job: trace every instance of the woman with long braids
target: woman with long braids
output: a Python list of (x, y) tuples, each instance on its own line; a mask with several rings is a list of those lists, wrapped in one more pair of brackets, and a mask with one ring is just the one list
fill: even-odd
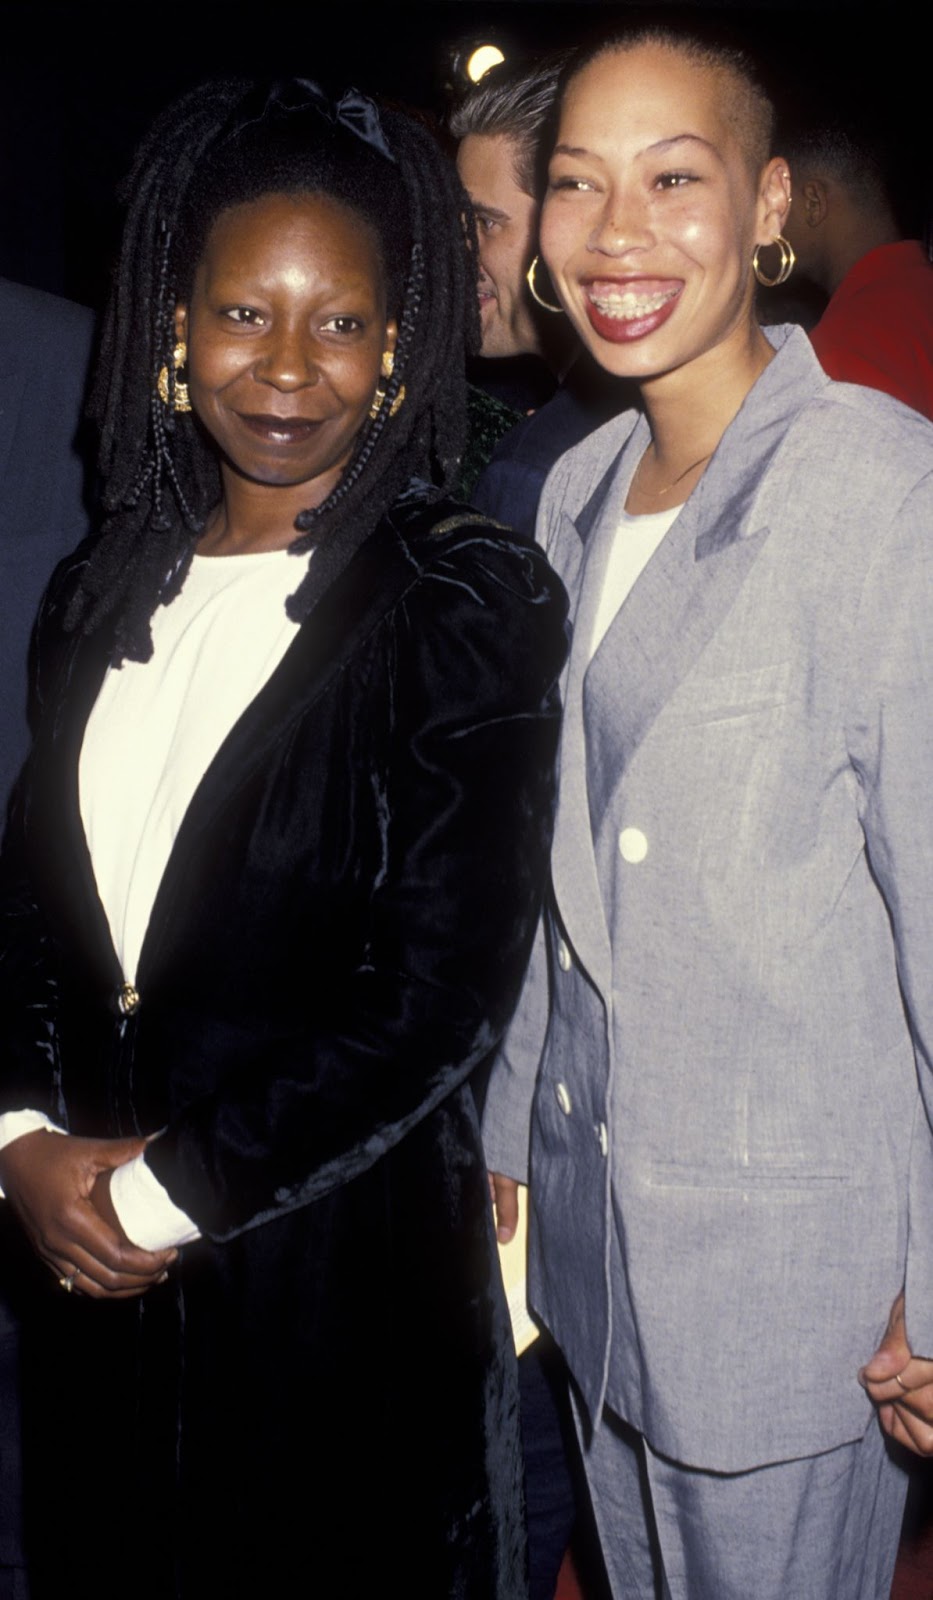
[(429, 136), (352, 92), (335, 104), (310, 82), (265, 88), (221, 83), (190, 94), (157, 122), (140, 154), (96, 390), (108, 516), (101, 533), (57, 573), (39, 620), (36, 653), (37, 733), (5, 848), (0, 959), (3, 1053), (0, 1181), (40, 1259), (28, 1331), (26, 1488), (36, 1595), (373, 1597), (392, 1574), (412, 1597), (517, 1597), (524, 1591), (519, 1448), (509, 1339), (468, 1074), (495, 1045), (515, 998), (533, 931), (546, 853), (565, 600), (538, 551), (443, 497), (463, 452), (463, 352), (475, 336), (475, 282), (461, 190)]

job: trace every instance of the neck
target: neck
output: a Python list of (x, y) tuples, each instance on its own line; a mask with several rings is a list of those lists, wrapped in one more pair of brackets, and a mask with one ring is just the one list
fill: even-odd
[(749, 323), (686, 366), (643, 382), (639, 387), (653, 440), (632, 485), (626, 509), (634, 513), (668, 509), (683, 502), (699, 480), (719, 441), (774, 353), (757, 324)]
[(903, 236), (892, 217), (885, 212), (868, 218), (861, 218), (854, 224), (839, 234), (827, 258), (823, 285), (830, 295), (834, 294), (852, 267), (870, 251), (883, 245), (900, 242)]
[(222, 463), (222, 498), (209, 517), (205, 531), (198, 545), (198, 553), (205, 556), (245, 554), (286, 549), (299, 535), (294, 522), (300, 512), (319, 506), (336, 485), (342, 472), (342, 466), (315, 479), (295, 485), (272, 485), (254, 482), (241, 476), (226, 463)]

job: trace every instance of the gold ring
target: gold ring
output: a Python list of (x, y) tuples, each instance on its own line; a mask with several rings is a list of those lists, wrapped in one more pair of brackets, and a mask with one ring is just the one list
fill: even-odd
[(75, 1268), (71, 1274), (59, 1277), (58, 1281), (59, 1285), (65, 1292), (70, 1294), (73, 1290), (75, 1280), (79, 1274), (80, 1269)]
[(894, 1374), (894, 1380), (899, 1386), (903, 1392), (908, 1393), (910, 1392), (908, 1386), (904, 1384), (899, 1374)]

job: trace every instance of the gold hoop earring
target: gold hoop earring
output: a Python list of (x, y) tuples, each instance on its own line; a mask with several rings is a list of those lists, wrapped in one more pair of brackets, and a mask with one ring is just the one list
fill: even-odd
[[(387, 349), (382, 353), (380, 372), (381, 376), (380, 381), (377, 385), (369, 411), (369, 419), (374, 421), (379, 414), (386, 397), (386, 385), (394, 370), (394, 353)], [(403, 384), (394, 398), (389, 408), (389, 417), (393, 418), (399, 411), (406, 397), (406, 390)]]
[[(174, 392), (174, 409), (176, 413), (186, 413), (192, 411), (187, 383), (178, 376), (187, 359), (187, 349), (185, 341), (180, 341), (174, 346), (173, 357), (173, 365), (175, 373)], [(170, 400), (168, 368), (163, 364), (158, 374), (157, 381), (157, 390), (160, 400), (168, 407)]]
[(546, 301), (537, 290), (534, 281), (534, 275), (540, 259), (539, 255), (535, 255), (526, 274), (526, 282), (533, 298), (540, 307), (552, 313), (562, 313), (564, 308), (559, 304), (555, 305)]
[[(796, 261), (795, 254), (790, 242), (779, 234), (769, 245), (757, 245), (752, 260), (753, 271), (758, 282), (765, 287), (781, 286), (790, 276)], [(759, 263), (759, 253), (761, 248), (769, 248), (771, 244), (780, 251), (780, 264), (777, 276), (769, 277), (762, 272)]]

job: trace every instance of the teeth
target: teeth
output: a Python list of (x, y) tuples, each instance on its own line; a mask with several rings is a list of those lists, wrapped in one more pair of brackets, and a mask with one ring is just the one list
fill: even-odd
[(658, 310), (679, 292), (675, 290), (657, 292), (652, 295), (639, 295), (630, 289), (622, 292), (611, 291), (606, 294), (598, 294), (591, 290), (589, 294), (590, 301), (605, 315), (621, 320), (633, 320), (650, 315)]

